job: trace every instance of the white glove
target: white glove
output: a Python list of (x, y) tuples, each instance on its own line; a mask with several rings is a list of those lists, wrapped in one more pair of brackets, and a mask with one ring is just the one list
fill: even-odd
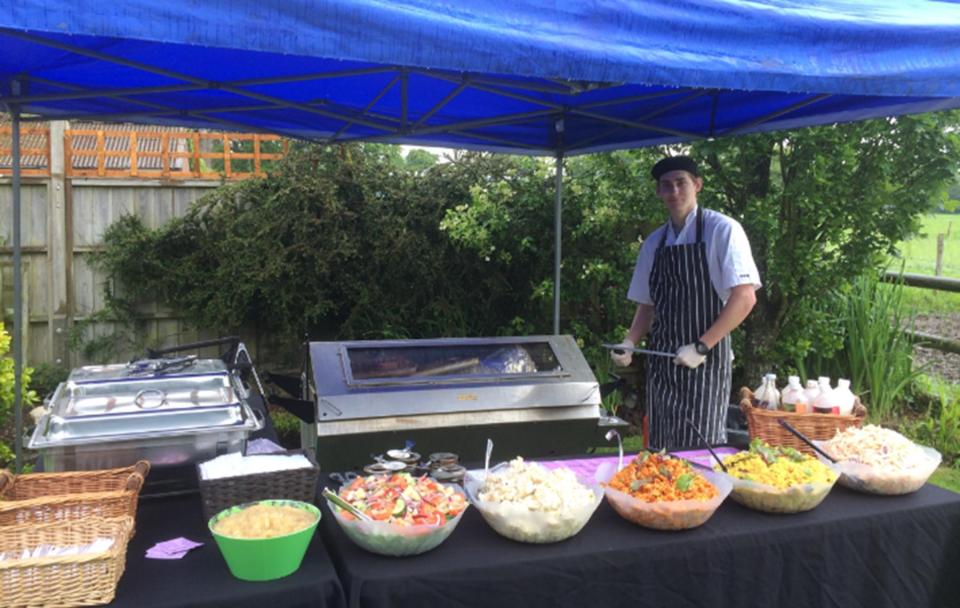
[[(611, 350), (610, 352), (611, 358), (615, 364), (620, 367), (628, 367), (632, 361), (633, 353), (629, 350)], [(621, 346), (627, 349), (631, 349), (635, 347), (635, 343), (627, 337), (620, 343), (616, 346)]]
[(689, 344), (683, 346), (678, 349), (674, 362), (677, 365), (684, 365), (692, 369), (696, 368), (703, 364), (706, 358), (706, 355), (702, 355), (697, 352), (695, 344)]

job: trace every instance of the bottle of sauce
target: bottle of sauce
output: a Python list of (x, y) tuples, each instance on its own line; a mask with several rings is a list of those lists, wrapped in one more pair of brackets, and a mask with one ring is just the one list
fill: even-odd
[(831, 386), (829, 377), (820, 377), (818, 382), (820, 393), (813, 404), (813, 413), (839, 415), (839, 405), (836, 394)]
[(781, 394), (782, 408), (785, 411), (800, 413), (807, 413), (809, 403), (798, 376), (788, 376), (788, 385), (783, 390)]
[(838, 385), (834, 392), (835, 392), (838, 404), (840, 415), (851, 415), (853, 411), (855, 400), (855, 396), (850, 387), (850, 381), (842, 378), (838, 380)]
[(773, 410), (779, 409), (780, 405), (780, 393), (776, 386), (776, 374), (769, 373), (764, 376), (764, 382), (758, 389), (754, 396), (754, 406), (762, 409)]
[(816, 380), (808, 379), (804, 391), (804, 393), (807, 399), (808, 409), (807, 413), (812, 413), (812, 405), (820, 393), (820, 389)]

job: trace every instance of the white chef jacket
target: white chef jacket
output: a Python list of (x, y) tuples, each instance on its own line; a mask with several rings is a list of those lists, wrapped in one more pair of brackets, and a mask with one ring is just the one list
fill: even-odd
[[(739, 222), (717, 211), (702, 209), (703, 222), (702, 239), (705, 244), (709, 275), (712, 285), (725, 305), (733, 287), (745, 284), (753, 284), (755, 290), (762, 285), (746, 234)], [(649, 289), (649, 278), (657, 248), (660, 243), (663, 230), (668, 230), (664, 247), (696, 243), (696, 206), (687, 216), (679, 235), (675, 231), (670, 221), (653, 232), (644, 240), (637, 261), (627, 296), (629, 300), (642, 304), (653, 305)]]

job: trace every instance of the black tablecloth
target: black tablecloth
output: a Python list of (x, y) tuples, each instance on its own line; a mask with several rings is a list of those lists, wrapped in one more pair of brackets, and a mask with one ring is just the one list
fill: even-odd
[(326, 510), (321, 525), (324, 542), (333, 559), (351, 606), (477, 606), (502, 608), (513, 606), (735, 607), (905, 607), (960, 606), (960, 495), (927, 485), (917, 493), (902, 497), (878, 497), (859, 494), (837, 487), (815, 511), (794, 515), (771, 515), (748, 510), (728, 499), (702, 528), (681, 532), (660, 532), (643, 529), (622, 519), (604, 502), (578, 536), (552, 545), (529, 545), (506, 540), (489, 528), (475, 509), (469, 509), (452, 535), (439, 548), (418, 557), (390, 558), (369, 554), (350, 542)]
[[(265, 582), (243, 582), (231, 575), (203, 519), (199, 496), (194, 495), (169, 498), (141, 499), (137, 519), (137, 532), (128, 546), (126, 570), (119, 583), (116, 598), (111, 607), (127, 606), (139, 608), (158, 607), (220, 606), (232, 608), (344, 607), (344, 596), (334, 568), (318, 534), (314, 536), (300, 569), (292, 575), (278, 580)], [(193, 550), (180, 560), (157, 560), (144, 558), (145, 550), (158, 542), (182, 536), (206, 545)]]

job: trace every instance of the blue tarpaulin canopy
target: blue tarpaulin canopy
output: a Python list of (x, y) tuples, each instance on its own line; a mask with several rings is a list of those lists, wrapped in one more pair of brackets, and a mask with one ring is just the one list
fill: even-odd
[[(960, 5), (945, 2), (817, 0), (558, 1), (534, 0), (406, 0), (280, 1), (274, 0), (188, 1), (16, 0), (0, 9), (0, 101), (18, 103), (22, 112), (43, 116), (267, 131), (317, 141), (364, 139), (539, 154), (572, 154), (958, 107), (960, 96)], [(19, 96), (10, 88), (19, 81)]]
[[(13, 114), (15, 135), (21, 117), (72, 118), (270, 132), (320, 142), (364, 140), (555, 155), (559, 172), (562, 156), (960, 107), (960, 4), (912, 0), (618, 0), (337, 0), (165, 0), (8, 0), (0, 6), (0, 100)], [(19, 273), (19, 169), (14, 168), (14, 354), (20, 379), (22, 312)], [(554, 331), (559, 330), (559, 186), (556, 221)], [(17, 438), (21, 431), (20, 384), (16, 383)], [(19, 157), (19, 141), (13, 137), (14, 159)]]

